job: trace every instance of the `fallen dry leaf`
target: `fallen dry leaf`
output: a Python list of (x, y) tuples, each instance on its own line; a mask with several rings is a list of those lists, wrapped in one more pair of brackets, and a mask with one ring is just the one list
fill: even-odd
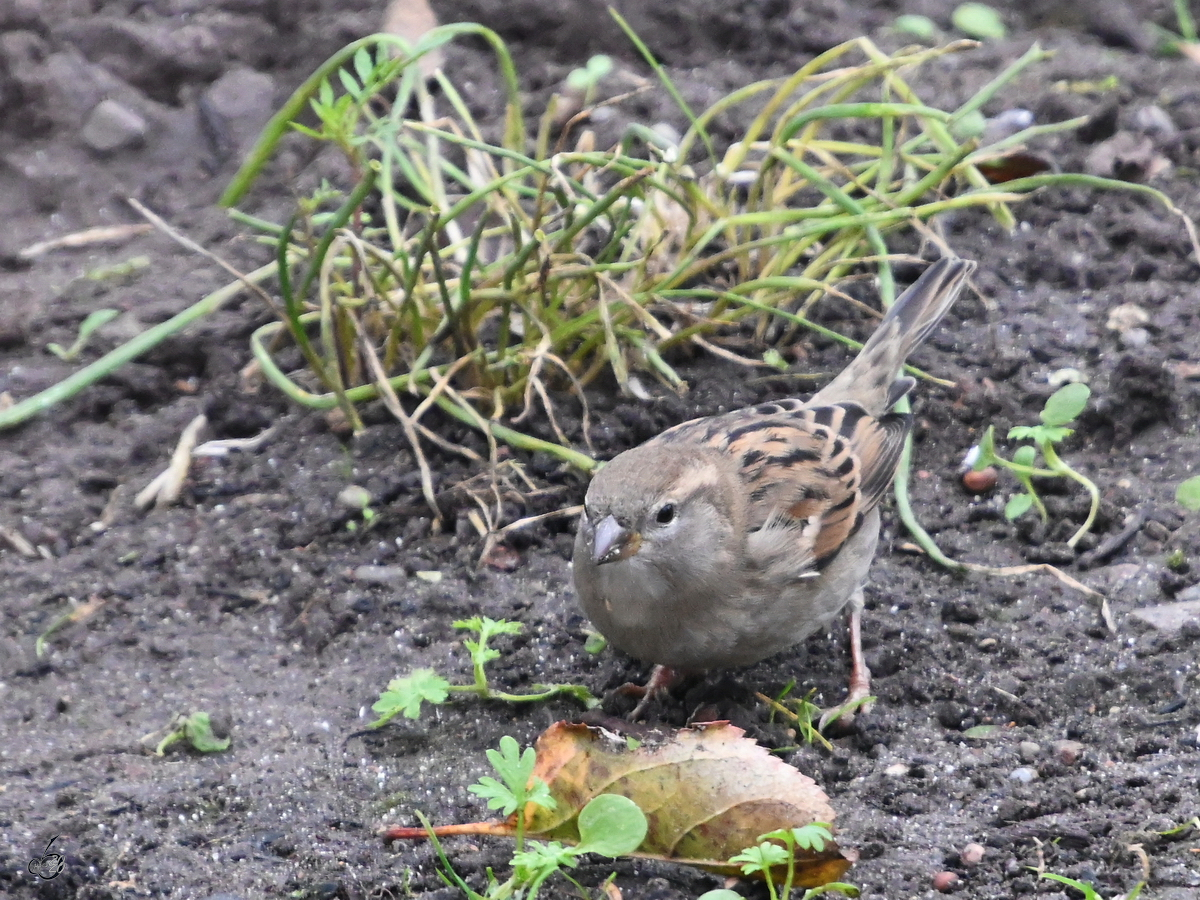
[(976, 166), (990, 184), (1001, 184), (1005, 182), (1027, 177), (1054, 170), (1053, 164), (1043, 156), (1025, 151), (1014, 151), (992, 159), (977, 162)]
[[(824, 792), (813, 781), (726, 722), (708, 724), (649, 739), (632, 749), (624, 737), (596, 727), (559, 722), (543, 733), (536, 743), (537, 763), (533, 774), (546, 782), (557, 807), (553, 810), (532, 804), (526, 810), (527, 835), (578, 843), (577, 815), (591, 799), (607, 792), (630, 798), (645, 814), (649, 823), (646, 838), (635, 855), (697, 866), (720, 874), (740, 875), (740, 869), (725, 860), (758, 843), (759, 836), (777, 830), (833, 821), (835, 814)], [(832, 843), (819, 853), (797, 850), (795, 884), (813, 888), (840, 879), (853, 862)], [(467, 834), (515, 835), (516, 815), (503, 822), (482, 822), (436, 827), (436, 835)], [(385, 840), (425, 837), (423, 828), (389, 828), (384, 833)]]
[[(737, 868), (719, 864), (757, 842), (759, 835), (779, 829), (799, 827), (817, 822), (832, 823), (835, 814), (824, 792), (810, 779), (729, 724), (713, 723), (682, 730), (661, 741), (648, 740), (636, 749), (629, 749), (625, 738), (597, 728), (559, 722), (538, 739), (536, 775), (544, 779), (558, 805), (554, 811), (532, 806), (528, 813), (529, 830), (559, 840), (578, 840), (574, 817), (591, 798), (604, 792), (631, 798), (647, 816), (649, 829), (638, 854), (698, 865), (727, 874), (738, 874)], [(797, 853), (797, 885), (813, 887), (841, 877), (851, 863), (833, 845), (820, 854)]]

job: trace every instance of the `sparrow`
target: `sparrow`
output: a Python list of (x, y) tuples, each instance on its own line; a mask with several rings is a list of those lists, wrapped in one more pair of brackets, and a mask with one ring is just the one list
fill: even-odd
[(861, 648), (862, 587), (876, 550), (880, 523), (879, 504), (892, 482), (912, 420), (891, 408), (913, 388), (914, 380), (901, 374), (907, 357), (927, 338), (957, 298), (976, 263), (950, 257), (934, 263), (900, 296), (849, 366), (809, 400), (785, 399), (684, 422), (615, 457), (601, 468), (588, 486), (573, 551), (573, 580), (582, 609), (611, 645), (655, 667), (633, 718), (639, 717), (651, 695), (681, 675), (754, 663), (778, 653), (823, 628), (848, 606), (850, 611), (851, 669), (848, 704), (870, 696), (870, 676)]

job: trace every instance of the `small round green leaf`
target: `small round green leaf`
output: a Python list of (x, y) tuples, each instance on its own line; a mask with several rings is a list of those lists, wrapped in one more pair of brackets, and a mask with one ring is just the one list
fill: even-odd
[(1033, 504), (1033, 499), (1029, 494), (1023, 493), (1012, 496), (1005, 506), (1004, 515), (1010, 521), (1014, 520), (1029, 510)]
[(1041, 420), (1047, 425), (1056, 426), (1063, 426), (1073, 421), (1085, 408), (1091, 392), (1087, 385), (1080, 383), (1071, 383), (1060, 388), (1047, 400), (1040, 416)]
[(1187, 509), (1194, 512), (1200, 511), (1200, 475), (1196, 475), (1182, 482), (1177, 488), (1175, 498), (1178, 503)]
[(728, 888), (711, 890), (699, 896), (698, 900), (743, 900), (743, 896)]
[(995, 736), (999, 729), (997, 725), (978, 725), (969, 728), (962, 732), (963, 737), (973, 739), (987, 739)]
[(607, 639), (598, 633), (590, 633), (586, 639), (584, 648), (586, 652), (592, 655), (596, 655), (604, 651), (607, 645)]
[(601, 794), (590, 801), (578, 815), (580, 842), (577, 849), (581, 852), (589, 852), (611, 857), (616, 857), (632, 853), (642, 844), (647, 832), (647, 820), (641, 809), (629, 798), (613, 794)]
[(1015, 450), (1012, 458), (1012, 462), (1017, 465), (1027, 467), (1034, 467), (1036, 460), (1036, 449), (1031, 445), (1023, 445)]
[(937, 33), (937, 27), (931, 19), (923, 15), (905, 14), (897, 17), (892, 27), (898, 32), (908, 35), (920, 40), (929, 40), (935, 38)]
[(586, 68), (590, 76), (597, 82), (604, 78), (612, 72), (614, 67), (611, 57), (603, 54), (599, 54), (591, 57), (586, 64)]
[(986, 118), (980, 111), (974, 110), (954, 120), (951, 126), (951, 131), (956, 140), (963, 141), (982, 136), (987, 126)]
[(968, 2), (962, 4), (955, 9), (951, 17), (952, 24), (958, 29), (969, 36), (979, 40), (1004, 38), (1006, 34), (1006, 28), (998, 13), (991, 7), (981, 3)]

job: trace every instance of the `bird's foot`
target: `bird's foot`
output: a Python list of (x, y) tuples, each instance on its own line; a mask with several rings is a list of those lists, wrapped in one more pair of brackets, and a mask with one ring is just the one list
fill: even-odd
[(675, 669), (661, 665), (655, 665), (645, 685), (639, 685), (629, 682), (616, 689), (618, 693), (628, 696), (635, 696), (641, 698), (628, 717), (629, 721), (635, 721), (643, 716), (651, 701), (658, 695), (668, 690), (678, 682), (680, 675)]
[(823, 732), (827, 726), (838, 721), (844, 726), (850, 726), (858, 712), (869, 713), (875, 702), (870, 690), (870, 671), (865, 662), (862, 650), (861, 637), (861, 622), (862, 598), (861, 587), (851, 602), (850, 633), (851, 669), (847, 699), (843, 704), (825, 711), (819, 721), (819, 729)]

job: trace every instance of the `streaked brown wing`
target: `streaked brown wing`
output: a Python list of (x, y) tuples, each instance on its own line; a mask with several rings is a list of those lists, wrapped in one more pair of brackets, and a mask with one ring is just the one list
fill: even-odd
[(786, 400), (682, 424), (655, 438), (666, 443), (700, 443), (716, 447), (737, 458), (749, 493), (749, 529), (794, 526), (797, 554), (809, 556), (817, 570), (826, 565), (861, 524), (866, 514), (879, 503), (892, 479), (910, 423), (908, 415), (895, 414), (874, 418), (855, 402), (807, 408), (800, 400)]

